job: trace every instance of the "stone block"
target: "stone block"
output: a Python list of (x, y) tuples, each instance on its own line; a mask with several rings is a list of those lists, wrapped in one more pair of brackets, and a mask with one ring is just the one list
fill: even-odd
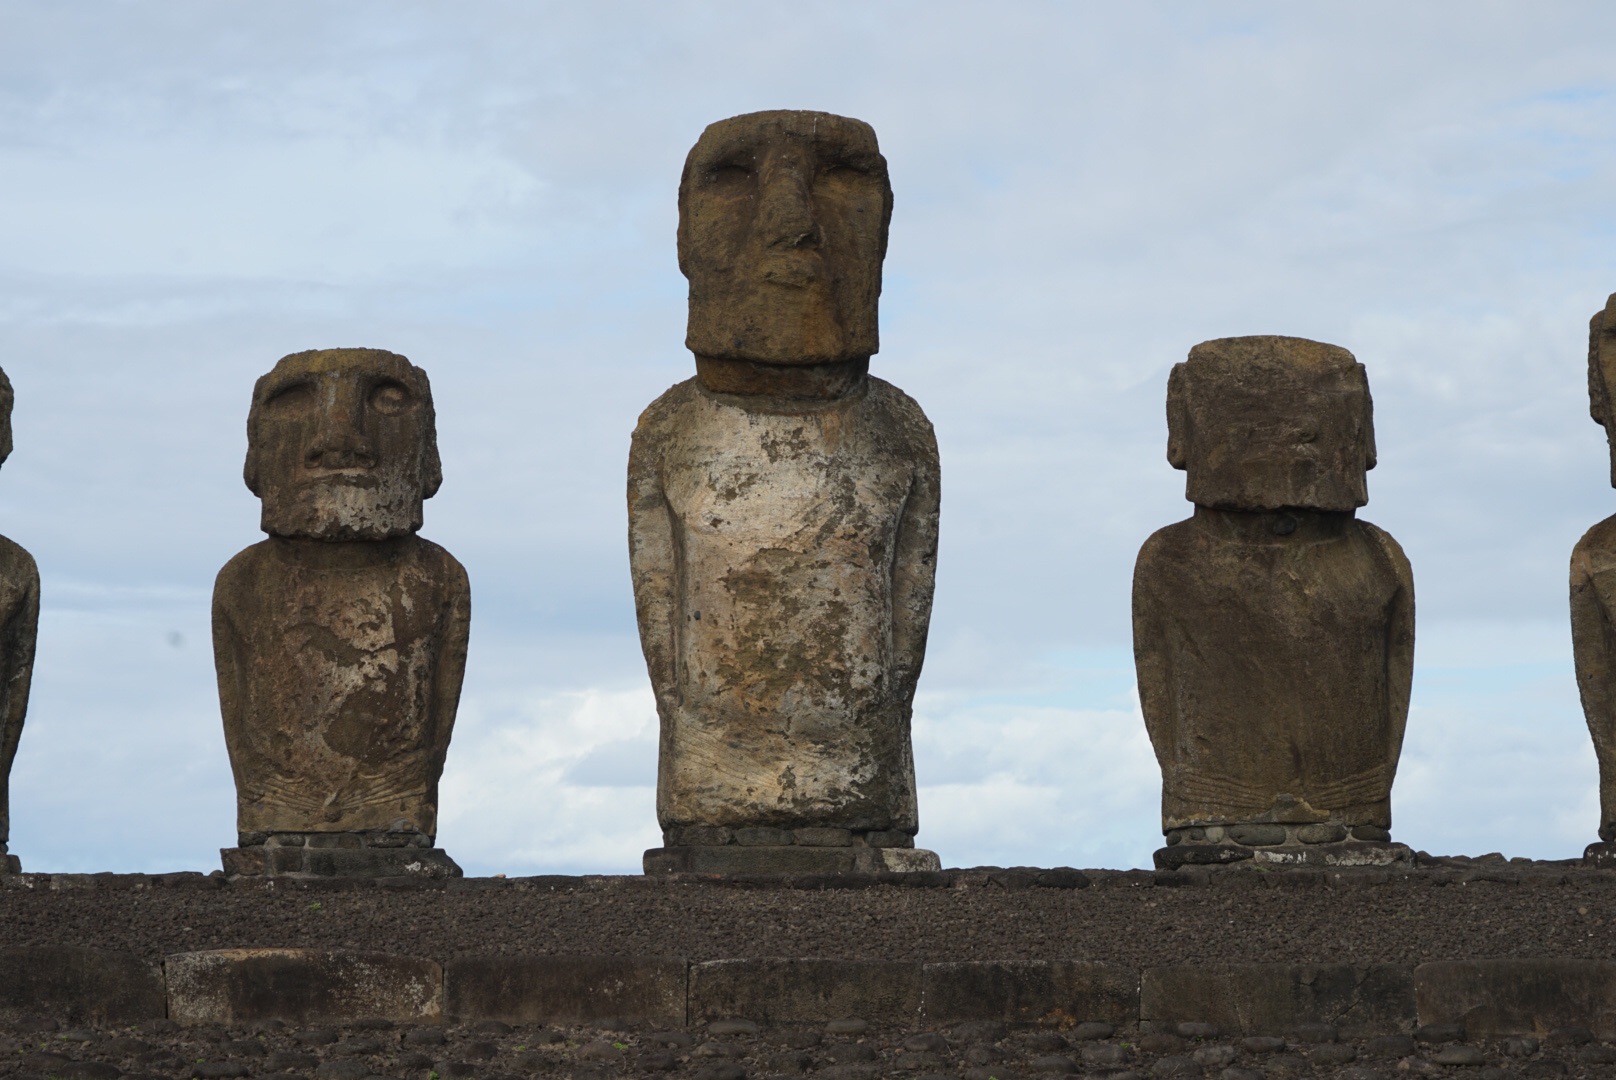
[(852, 872), (855, 868), (854, 848), (816, 847), (791, 845), (759, 847), (732, 844), (721, 846), (693, 846), (650, 849), (644, 853), (643, 867), (646, 874), (679, 872), (717, 874), (791, 873), (796, 874), (831, 874)]
[(688, 1008), (692, 1025), (725, 1018), (745, 1018), (762, 1022), (815, 1023), (851, 1017), (874, 1023), (916, 1024), (923, 1012), (922, 967), (921, 963), (819, 959), (743, 959), (696, 963), (690, 969)]
[(0, 1017), (8, 1013), (46, 1014), (76, 1023), (106, 1025), (130, 1023), (165, 1017), (164, 981), (161, 968), (132, 954), (74, 946), (29, 946), (0, 949)]
[(1148, 968), (1141, 974), (1140, 1017), (1143, 1022), (1209, 1022), (1225, 1032), (1247, 1035), (1284, 1035), (1305, 1024), (1332, 1024), (1347, 1035), (1405, 1033), (1413, 1029), (1416, 1017), (1412, 971), (1401, 965), (1329, 965), (1258, 963)]
[(347, 836), (339, 834), (327, 843), (313, 843), (303, 846), (269, 844), (262, 846), (221, 849), (222, 864), (227, 877), (362, 878), (416, 878), (435, 880), (462, 877), (462, 870), (441, 848), (336, 846)]
[(1136, 971), (1114, 965), (1079, 961), (967, 962), (927, 964), (923, 970), (923, 1004), (926, 1023), (943, 1024), (965, 1021), (994, 1020), (1015, 1024), (1067, 1027), (1077, 1023), (1102, 1022), (1118, 1027), (1135, 1025), (1139, 1016), (1139, 977)]
[(169, 1018), (184, 1024), (236, 1024), (275, 1019), (295, 1024), (324, 1024), (379, 1019), (415, 1024), (439, 1023), (442, 1017), (443, 970), (431, 960), (380, 953), (337, 950), (270, 949), (232, 949), (171, 955), (165, 959)]
[(1616, 1040), (1616, 961), (1577, 959), (1490, 959), (1486, 960), (1433, 962), (1419, 965), (1413, 973), (1420, 1024), (1460, 1024), (1470, 1038), (1515, 1035), (1546, 1036), (1550, 1031), (1575, 1025), (1589, 1028), (1599, 1040)]
[(466, 956), (449, 961), (445, 968), (445, 1012), (457, 1022), (495, 1020), (516, 1024), (588, 1024), (608, 1018), (665, 1026), (683, 1026), (686, 1020), (687, 962), (681, 959), (571, 956)]

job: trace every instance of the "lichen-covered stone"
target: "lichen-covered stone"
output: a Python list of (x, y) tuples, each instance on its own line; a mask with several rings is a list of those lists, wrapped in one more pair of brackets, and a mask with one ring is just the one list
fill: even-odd
[(1163, 831), (1195, 826), (1262, 823), (1390, 826), (1389, 796), (1403, 737), (1411, 684), (1414, 627), (1413, 582), (1408, 562), (1392, 537), (1354, 515), (1367, 498), (1363, 472), (1374, 464), (1371, 404), (1364, 369), (1344, 349), (1296, 338), (1250, 337), (1204, 342), (1174, 369), (1169, 386), (1169, 461), (1188, 472), (1187, 493), (1197, 506), (1192, 518), (1156, 532), (1141, 549), (1134, 580), (1135, 653), (1143, 713), (1163, 772)]
[(690, 154), (680, 188), (680, 260), (692, 292), (688, 344), (697, 357), (697, 377), (672, 388), (644, 412), (634, 433), (629, 466), (630, 553), (642, 643), (662, 723), (657, 810), (669, 844), (698, 827), (736, 828), (734, 853), (754, 842), (791, 845), (792, 838), (739, 830), (834, 829), (912, 837), (918, 826), (909, 726), (930, 613), (937, 537), (939, 470), (934, 434), (919, 406), (892, 385), (868, 375), (891, 195), (873, 132), (862, 122), (820, 113), (774, 112), (733, 118), (710, 126)]
[(262, 844), (286, 833), (321, 849), (320, 834), (353, 834), (352, 846), (397, 847), (384, 834), (429, 847), (436, 830), (437, 788), (455, 717), (465, 664), (469, 619), (469, 587), (464, 570), (447, 551), (417, 536), (423, 499), (436, 491), (440, 477), (430, 390), (425, 374), (401, 356), (376, 350), (346, 349), (295, 354), (284, 359), (255, 388), (249, 427), (247, 485), (264, 499), (263, 526), (271, 537), (234, 557), (219, 574), (214, 596), (214, 641), (222, 714), (238, 795), (238, 827), (244, 845)]

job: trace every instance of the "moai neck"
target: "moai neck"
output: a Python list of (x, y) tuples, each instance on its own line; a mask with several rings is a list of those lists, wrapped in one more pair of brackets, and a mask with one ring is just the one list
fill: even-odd
[(1252, 544), (1299, 544), (1314, 543), (1341, 537), (1355, 518), (1355, 511), (1325, 511), (1293, 508), (1255, 511), (1227, 510), (1195, 505), (1194, 519), (1198, 527), (1220, 540)]
[(765, 400), (775, 405), (837, 401), (852, 395), (863, 387), (868, 376), (868, 358), (820, 364), (789, 365), (716, 358), (696, 355), (697, 379), (703, 388), (712, 393)]
[(298, 537), (271, 536), (276, 552), (286, 561), (315, 571), (330, 571), (364, 569), (384, 565), (397, 559), (406, 546), (415, 540), (413, 534), (372, 541), (329, 541)]

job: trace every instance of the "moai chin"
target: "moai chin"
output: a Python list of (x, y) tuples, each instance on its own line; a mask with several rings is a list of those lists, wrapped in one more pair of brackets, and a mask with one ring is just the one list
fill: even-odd
[(373, 349), (332, 349), (288, 355), (255, 385), (249, 419), (245, 483), (262, 501), (261, 526), (270, 538), (239, 553), (220, 571), (213, 595), (213, 632), (221, 711), (237, 791), (239, 847), (222, 852), (229, 876), (459, 876), (459, 868), (435, 844), (439, 782), (458, 705), (467, 652), (470, 594), (465, 570), (447, 551), (417, 536), (424, 503), (441, 484), (432, 398), (426, 374), (400, 355)]
[[(40, 583), (36, 562), (24, 548), (0, 535), (0, 871), (16, 874), (22, 870), (18, 858), (9, 854), (9, 779), (25, 720), (31, 683), (38, 626)], [(0, 464), (9, 458), (13, 447), (12, 424), (14, 390), (7, 376), (0, 370)]]
[(916, 402), (867, 371), (877, 347), (877, 306), (893, 196), (873, 130), (860, 121), (818, 112), (778, 111), (734, 117), (708, 126), (688, 156), (680, 184), (679, 265), (690, 283), (687, 346), (695, 355), (696, 377), (674, 386), (644, 411), (634, 432), (629, 467), (630, 555), (640, 633), (661, 722), (657, 807), (666, 847), (646, 852), (646, 872), (848, 871), (936, 869), (937, 856), (912, 846), (918, 823), (910, 735), (911, 704), (922, 663), (932, 597), (938, 523), (939, 464), (932, 428)]
[[(1573, 548), (1570, 571), (1570, 603), (1575, 665), (1582, 705), (1599, 763), (1601, 810), (1599, 841), (1586, 848), (1585, 861), (1600, 867), (1616, 867), (1616, 621), (1616, 516), (1592, 526)], [(1591, 317), (1588, 354), (1588, 384), (1592, 419), (1606, 429), (1611, 458), (1611, 483), (1616, 487), (1616, 425), (1612, 421), (1612, 387), (1616, 385), (1616, 294), (1611, 295), (1603, 309)]]
[(1390, 842), (1390, 793), (1403, 739), (1411, 686), (1414, 634), (1413, 582), (1408, 560), (1390, 535), (1354, 515), (1367, 502), (1366, 471), (1375, 464), (1371, 398), (1364, 370), (1345, 349), (1304, 339), (1262, 336), (1214, 340), (1200, 344), (1171, 373), (1168, 392), (1169, 462), (1187, 473), (1187, 498), (1195, 504), (1193, 517), (1158, 531), (1144, 543), (1136, 564), (1133, 599), (1135, 657), (1142, 710), (1163, 775), (1163, 827), (1168, 846), (1155, 853), (1158, 867), (1251, 860), (1269, 864), (1336, 865), (1408, 861), (1409, 849)]

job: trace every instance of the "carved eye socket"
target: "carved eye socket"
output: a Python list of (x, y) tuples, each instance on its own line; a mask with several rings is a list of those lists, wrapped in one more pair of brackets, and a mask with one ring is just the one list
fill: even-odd
[(264, 407), (276, 413), (291, 413), (305, 410), (313, 405), (315, 394), (313, 385), (308, 382), (293, 382), (277, 389), (265, 400)]
[(370, 400), (371, 407), (378, 412), (389, 415), (400, 413), (410, 405), (411, 399), (409, 392), (402, 384), (395, 382), (384, 382), (376, 385), (371, 391)]
[(708, 188), (722, 192), (738, 192), (749, 185), (753, 175), (751, 167), (738, 162), (724, 162), (713, 167), (708, 174)]

